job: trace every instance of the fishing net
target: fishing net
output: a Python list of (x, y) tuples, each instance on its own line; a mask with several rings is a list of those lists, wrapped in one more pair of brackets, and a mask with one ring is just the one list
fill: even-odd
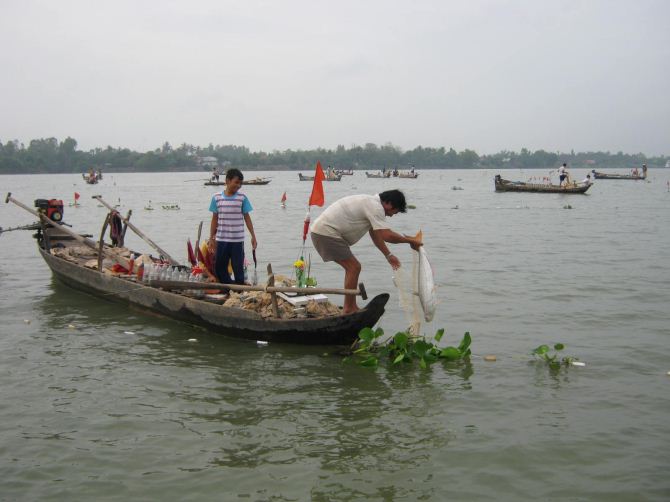
[(419, 300), (418, 293), (418, 253), (414, 252), (413, 256), (411, 276), (410, 278), (403, 267), (401, 267), (394, 271), (393, 281), (398, 291), (400, 307), (404, 314), (409, 327), (407, 331), (416, 336), (420, 336), (421, 320), (423, 313)]

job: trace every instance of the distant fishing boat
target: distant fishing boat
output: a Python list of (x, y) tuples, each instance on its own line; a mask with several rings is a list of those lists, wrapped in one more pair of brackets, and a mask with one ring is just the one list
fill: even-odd
[(375, 173), (370, 173), (366, 171), (365, 173), (367, 178), (390, 178), (391, 174), (391, 172), (390, 171)]
[[(328, 176), (324, 177), (323, 181), (340, 181), (343, 175), (339, 175), (332, 173)], [(314, 176), (306, 176), (301, 174), (303, 173), (298, 173), (300, 182), (301, 181), (314, 181)]]
[[(242, 185), (266, 185), (270, 183), (272, 179), (268, 178), (257, 177), (252, 179), (247, 180), (243, 180)], [(206, 181), (203, 185), (210, 186), (225, 186), (225, 181)]]
[(96, 184), (103, 179), (102, 171), (98, 170), (97, 172), (92, 169), (90, 169), (88, 173), (82, 173), (82, 177), (84, 181), (88, 184)]
[(496, 192), (523, 192), (546, 193), (580, 194), (584, 193), (591, 187), (592, 183), (580, 184), (573, 183), (562, 186), (550, 184), (542, 184), (528, 183), (517, 181), (511, 181), (502, 179), (500, 175), (496, 175), (494, 180)]
[(636, 167), (630, 174), (610, 173), (599, 172), (594, 170), (591, 171), (595, 179), (625, 180), (642, 180), (646, 179), (647, 175), (647, 166), (643, 165), (641, 174), (638, 171)]

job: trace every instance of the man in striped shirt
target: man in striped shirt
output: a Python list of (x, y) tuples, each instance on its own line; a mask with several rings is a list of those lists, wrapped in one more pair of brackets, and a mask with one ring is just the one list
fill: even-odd
[[(249, 200), (245, 194), (238, 192), (243, 182), (243, 175), (240, 170), (233, 168), (226, 171), (226, 183), (224, 191), (213, 195), (209, 209), (212, 214), (210, 229), (209, 251), (215, 255), (215, 273), (221, 283), (228, 283), (244, 284), (244, 243), (245, 235), (244, 226), (246, 226), (251, 236), (252, 249), (256, 249), (257, 243), (250, 213), (253, 209)], [(229, 260), (231, 262), (234, 276), (234, 282), (229, 273), (228, 268)]]

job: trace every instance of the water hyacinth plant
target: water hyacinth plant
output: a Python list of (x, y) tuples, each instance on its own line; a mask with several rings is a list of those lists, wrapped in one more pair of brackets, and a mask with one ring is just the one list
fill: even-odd
[[(439, 360), (448, 361), (454, 361), (467, 360), (471, 354), (470, 348), (471, 340), (470, 332), (466, 332), (458, 347), (449, 346), (441, 348), (422, 337), (414, 336), (406, 332), (398, 332), (384, 344), (379, 342), (384, 333), (382, 328), (373, 329), (366, 326), (359, 333), (359, 339), (354, 343), (352, 356), (344, 359), (347, 360), (356, 359), (361, 366), (377, 368), (380, 360), (391, 361), (392, 366), (402, 363), (411, 363), (415, 360), (419, 360), (419, 366), (424, 369)], [(444, 329), (439, 329), (436, 333), (434, 338), (436, 342), (440, 341), (444, 334)]]
[(555, 370), (559, 370), (563, 366), (569, 367), (576, 359), (570, 356), (565, 356), (560, 359), (558, 353), (566, 347), (561, 343), (556, 343), (553, 347), (553, 351), (548, 345), (544, 344), (537, 347), (531, 353), (535, 358), (546, 362), (550, 369)]

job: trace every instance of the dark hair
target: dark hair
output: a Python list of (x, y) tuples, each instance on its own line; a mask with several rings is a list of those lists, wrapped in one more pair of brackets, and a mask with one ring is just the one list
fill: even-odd
[(231, 168), (226, 171), (226, 175), (225, 179), (228, 180), (232, 180), (232, 179), (237, 177), (238, 178), (242, 181), (244, 180), (244, 177), (242, 173), (239, 169), (235, 168)]
[(406, 212), (406, 202), (404, 194), (399, 190), (396, 189), (385, 191), (379, 194), (380, 200), (384, 202), (390, 203), (392, 207), (398, 210), (399, 212), (404, 213)]

